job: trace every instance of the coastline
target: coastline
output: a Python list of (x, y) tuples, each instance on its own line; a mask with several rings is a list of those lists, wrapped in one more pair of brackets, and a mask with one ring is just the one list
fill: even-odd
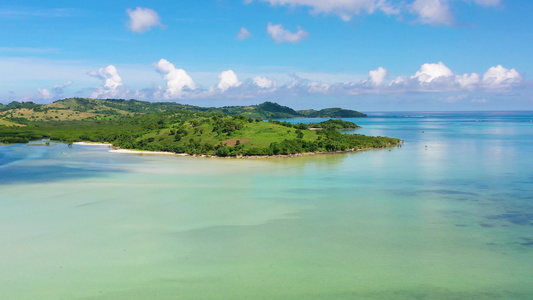
[(109, 143), (105, 143), (91, 142), (73, 142), (74, 145), (78, 145), (95, 146), (107, 146), (112, 147), (113, 145)]
[[(191, 155), (186, 153), (178, 153), (163, 151), (134, 150), (124, 149), (116, 147), (111, 144), (107, 143), (87, 142), (76, 142), (72, 144), (78, 145), (93, 146), (107, 146), (113, 149), (108, 150), (111, 153), (127, 154), (148, 155), (167, 155), (180, 156), (184, 157), (186, 156), (193, 157), (210, 158), (233, 159), (253, 159), (276, 158), (282, 158), (297, 157), (319, 155), (336, 154), (340, 154), (354, 152), (371, 150), (378, 149), (385, 149), (383, 148), (376, 148), (370, 147), (357, 149), (355, 148), (343, 150), (333, 151), (328, 151), (306, 152), (290, 154), (264, 155), (259, 155), (247, 156), (243, 155), (233, 156), (200, 155), (194, 154)], [(389, 146), (384, 148), (389, 148), (395, 145), (387, 145)]]
[[(340, 128), (337, 130), (352, 130), (364, 128), (360, 126), (357, 127), (354, 127)], [(323, 130), (327, 128), (310, 127), (309, 129), (308, 127), (308, 130), (315, 131), (319, 130)]]
[(188, 154), (184, 153), (177, 153), (161, 151), (157, 151), (137, 150), (133, 150), (123, 149), (116, 147), (112, 147), (114, 148), (108, 151), (111, 153), (134, 154), (138, 154), (159, 155), (168, 155), (185, 156), (189, 156)]
[[(206, 155), (202, 155), (182, 153), (177, 153), (161, 151), (132, 150), (131, 150), (114, 147), (112, 150), (109, 150), (110, 153), (128, 154), (151, 155), (164, 155), (185, 156), (203, 158), (209, 158), (232, 159), (254, 159), (277, 158), (302, 157), (303, 156), (326, 155), (331, 154), (339, 154), (370, 150), (381, 149), (385, 148), (372, 148), (372, 147), (357, 149), (354, 148), (345, 150), (331, 151), (304, 152), (300, 153), (289, 154), (267, 155), (260, 155), (246, 156), (242, 155), (234, 156), (226, 156)], [(393, 145), (388, 146), (392, 147)]]

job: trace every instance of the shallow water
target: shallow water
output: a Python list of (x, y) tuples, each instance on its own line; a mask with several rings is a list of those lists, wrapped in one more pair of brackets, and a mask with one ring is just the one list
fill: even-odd
[(255, 159), (210, 159), (109, 153), (107, 147), (55, 144), (48, 146), (7, 145), (0, 148), (0, 289), (3, 299), (403, 299), (530, 299), (533, 295), (533, 130), (532, 112), (468, 113), (372, 113), (370, 118), (352, 119), (365, 128), (351, 132), (398, 137), (406, 140), (402, 147), (345, 154), (289, 158)]

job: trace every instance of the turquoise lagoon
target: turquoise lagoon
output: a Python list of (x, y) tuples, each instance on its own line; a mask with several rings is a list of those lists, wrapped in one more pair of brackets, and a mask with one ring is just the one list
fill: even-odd
[(398, 137), (406, 140), (402, 147), (345, 154), (263, 159), (221, 159), (109, 153), (107, 147), (55, 144), (50, 146), (6, 145), (0, 147), (0, 299), (529, 299), (533, 298), (533, 118), (533, 112), (397, 113), (372, 113), (370, 118), (351, 119), (365, 128), (352, 132)]

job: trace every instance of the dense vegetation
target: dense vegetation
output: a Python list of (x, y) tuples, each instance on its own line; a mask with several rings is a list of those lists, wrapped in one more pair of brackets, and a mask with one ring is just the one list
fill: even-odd
[(231, 115), (243, 115), (250, 118), (273, 119), (303, 117), (331, 118), (350, 117), (366, 117), (366, 115), (356, 111), (337, 108), (330, 108), (319, 110), (306, 110), (296, 111), (291, 108), (268, 101), (258, 105), (244, 106), (211, 107), (207, 108), (170, 102), (152, 102), (133, 100), (109, 99), (105, 100), (80, 98), (63, 99), (47, 105), (30, 102), (12, 102), (7, 105), (0, 105), (0, 118), (17, 118), (23, 122), (25, 118), (29, 121), (52, 120), (79, 120), (88, 118), (107, 119), (125, 115), (133, 115), (163, 112), (171, 110), (183, 110)]
[(242, 115), (253, 118), (270, 119), (293, 118), (299, 117), (318, 118), (330, 118), (367, 117), (367, 115), (356, 111), (337, 108), (331, 108), (323, 109), (318, 111), (314, 110), (304, 110), (296, 111), (291, 108), (268, 101), (258, 105), (246, 106), (236, 106), (217, 108), (209, 108), (208, 111), (213, 112), (219, 112), (231, 115)]
[(362, 128), (353, 122), (345, 121), (338, 119), (331, 119), (329, 120), (318, 123), (310, 123), (308, 124), (308, 128), (323, 128), (328, 129), (326, 128), (339, 129), (351, 129)]
[[(353, 150), (365, 148), (379, 148), (399, 144), (401, 140), (385, 137), (371, 137), (355, 134), (342, 134), (336, 129), (351, 128), (359, 128), (355, 123), (339, 120), (332, 120), (311, 124), (294, 124), (278, 120), (266, 122), (258, 118), (253, 118), (243, 115), (230, 116), (219, 111), (195, 110), (190, 107), (177, 110), (164, 110), (165, 104), (155, 105), (161, 112), (143, 113), (138, 112), (144, 106), (137, 101), (114, 101), (104, 107), (116, 113), (111, 117), (90, 117), (83, 119), (69, 119), (63, 114), (64, 119), (40, 120), (17, 120), (24, 125), (18, 127), (0, 123), (0, 143), (25, 143), (32, 140), (47, 139), (63, 141), (70, 144), (79, 141), (106, 142), (120, 148), (206, 155), (226, 156), (283, 155), (307, 152), (328, 152)], [(102, 102), (79, 99), (75, 101), (69, 99), (63, 101), (61, 108), (47, 107), (58, 116), (63, 111), (85, 113), (102, 110)], [(15, 116), (3, 121), (10, 122), (17, 121)], [(282, 108), (282, 113), (289, 113), (291, 108)], [(274, 106), (270, 102), (264, 106)], [(308, 130), (310, 128), (322, 130)]]
[(302, 110), (297, 112), (303, 117), (314, 118), (350, 118), (367, 117), (367, 115), (353, 110), (349, 110), (340, 108), (327, 108), (316, 111), (314, 110)]

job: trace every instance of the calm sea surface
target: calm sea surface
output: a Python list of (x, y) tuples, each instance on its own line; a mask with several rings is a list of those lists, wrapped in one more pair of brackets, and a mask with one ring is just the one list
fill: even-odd
[[(417, 299), (533, 299), (533, 112), (490, 112), (446, 113), (396, 112), (392, 113), (372, 113), (370, 118), (351, 119), (365, 128), (350, 132), (397, 137), (405, 140), (403, 147), (346, 154), (275, 159), (216, 159), (108, 153), (106, 146), (26, 145), (0, 146), (0, 299)], [(293, 120), (305, 122), (320, 120)]]

